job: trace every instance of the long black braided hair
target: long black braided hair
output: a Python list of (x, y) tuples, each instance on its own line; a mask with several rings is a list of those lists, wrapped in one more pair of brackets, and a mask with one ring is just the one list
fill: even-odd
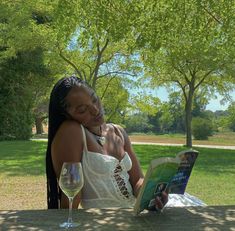
[(51, 154), (51, 145), (55, 135), (58, 129), (63, 122), (68, 119), (68, 115), (66, 111), (66, 107), (67, 107), (65, 98), (71, 89), (75, 86), (79, 86), (83, 85), (88, 86), (88, 84), (79, 78), (75, 76), (66, 77), (61, 79), (57, 82), (52, 90), (50, 97), (49, 108), (49, 113), (48, 142), (46, 154), (46, 165), (47, 187), (47, 201), (48, 209), (55, 209), (59, 208), (61, 197), (61, 191), (58, 184), (55, 172), (53, 166)]

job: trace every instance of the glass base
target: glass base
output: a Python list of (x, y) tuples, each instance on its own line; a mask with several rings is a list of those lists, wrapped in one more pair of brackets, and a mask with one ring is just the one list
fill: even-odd
[(65, 222), (59, 225), (61, 226), (59, 227), (64, 228), (70, 228), (77, 227), (81, 224), (73, 222), (71, 223)]

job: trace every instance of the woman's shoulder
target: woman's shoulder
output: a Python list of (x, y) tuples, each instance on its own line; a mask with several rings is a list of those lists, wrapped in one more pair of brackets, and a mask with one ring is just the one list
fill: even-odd
[(67, 120), (62, 123), (57, 132), (56, 137), (58, 137), (60, 139), (73, 139), (82, 135), (82, 131), (81, 124), (78, 123), (78, 122), (71, 120)]
[(80, 124), (74, 121), (66, 121), (61, 124), (53, 140), (51, 147), (51, 152), (53, 164), (56, 172), (56, 175), (59, 176), (60, 170), (63, 162), (68, 162), (72, 161), (77, 162), (81, 161), (82, 156), (83, 144), (81, 128)]
[(74, 120), (67, 120), (63, 122), (60, 127), (63, 129), (81, 129), (81, 124)]

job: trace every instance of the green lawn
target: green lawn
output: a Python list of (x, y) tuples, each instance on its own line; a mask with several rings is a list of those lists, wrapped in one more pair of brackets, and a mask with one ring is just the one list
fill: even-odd
[[(46, 141), (15, 141), (13, 142), (0, 142), (0, 209), (42, 209), (46, 208), (46, 190), (45, 167), (45, 159)], [(228, 205), (235, 204), (235, 186), (234, 182), (235, 176), (235, 150), (196, 148), (200, 153), (194, 168), (187, 188), (187, 192), (199, 197), (209, 205)], [(134, 149), (138, 156), (143, 169), (145, 172), (149, 162), (152, 158), (164, 156), (173, 156), (178, 152), (186, 148), (180, 147), (148, 145), (134, 145)]]

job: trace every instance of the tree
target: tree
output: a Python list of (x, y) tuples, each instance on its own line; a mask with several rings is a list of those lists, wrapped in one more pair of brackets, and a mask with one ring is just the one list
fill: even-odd
[(53, 9), (53, 4), (57, 1), (36, 1), (32, 0), (23, 2), (18, 1), (14, 1), (2, 0), (0, 3), (0, 64), (5, 58), (6, 59), (16, 56), (19, 52), (22, 52), (37, 49), (38, 47), (42, 47), (47, 48), (51, 47), (51, 43), (53, 38), (53, 28), (49, 26), (51, 22), (51, 16)]
[(207, 140), (208, 138), (208, 136), (212, 135), (212, 122), (209, 120), (204, 118), (196, 117), (194, 117), (192, 123), (192, 131), (193, 135), (196, 140)]
[(162, 132), (165, 133), (169, 133), (170, 130), (173, 124), (174, 119), (173, 116), (174, 116), (170, 111), (170, 105), (167, 103), (163, 103), (161, 107), (162, 114), (159, 120), (160, 120), (161, 128)]
[[(31, 133), (33, 121), (33, 113), (32, 109), (36, 103), (34, 102), (35, 97), (34, 93), (39, 92), (41, 87), (40, 82), (43, 83), (45, 80), (48, 71), (43, 64), (42, 60), (41, 51), (40, 49), (37, 49), (33, 51), (27, 51), (18, 53), (16, 57), (7, 59), (1, 63), (0, 76), (1, 76), (0, 81), (1, 88), (0, 91), (0, 109), (0, 139), (28, 139), (31, 137)], [(40, 90), (43, 92), (43, 89)], [(46, 84), (42, 84), (43, 86)]]
[[(192, 135), (191, 129), (193, 98), (198, 91), (207, 91), (209, 97), (216, 91), (227, 96), (230, 91), (234, 88), (234, 72), (231, 71), (234, 69), (234, 30), (235, 23), (233, 10), (234, 8), (234, 1), (226, 1), (207, 2), (194, 0), (189, 2), (181, 1), (161, 1), (155, 4), (155, 6), (152, 10), (155, 14), (160, 13), (159, 17), (164, 16), (164, 24), (165, 28), (164, 37), (160, 40), (161, 48), (157, 51), (151, 47), (147, 53), (145, 49), (142, 56), (146, 69), (146, 75), (150, 76), (152, 83), (158, 86), (163, 85), (169, 87), (181, 93), (184, 98), (184, 105), (186, 128), (186, 145), (192, 147)], [(154, 40), (154, 37), (149, 36), (149, 40)]]
[(148, 115), (145, 113), (141, 113), (135, 113), (131, 115), (128, 115), (125, 119), (125, 128), (128, 133), (135, 132), (144, 133), (148, 132), (152, 129), (152, 125), (149, 122)]
[(229, 106), (227, 112), (228, 110), (228, 125), (230, 129), (234, 132), (235, 132), (235, 102), (233, 101)]
[[(25, 124), (26, 128), (32, 126), (31, 116), (33, 116), (38, 129), (42, 127), (41, 123), (47, 110), (47, 104), (44, 100), (48, 100), (48, 92), (54, 80), (52, 76), (52, 65), (49, 65), (45, 58), (45, 52), (49, 50), (53, 40), (53, 29), (50, 25), (52, 20), (53, 4), (57, 1), (51, 1), (46, 4), (46, 1), (28, 1), (23, 3), (16, 1), (10, 2), (6, 0), (2, 0), (0, 4), (0, 69), (4, 70), (4, 74), (0, 77), (2, 81), (7, 81), (6, 77), (11, 79), (11, 86), (8, 86), (8, 91), (6, 88), (6, 94), (10, 92), (14, 95), (17, 91), (13, 94), (12, 88), (17, 89), (21, 88), (23, 92), (18, 99), (17, 96), (14, 100), (22, 100), (26, 102), (25, 95), (28, 95), (30, 101), (27, 110), (23, 107), (17, 107), (17, 114), (21, 109), (23, 113), (27, 113), (30, 118), (29, 124)], [(10, 101), (14, 98), (8, 97), (8, 104), (15, 104)], [(17, 68), (14, 67), (15, 63), (17, 63)], [(44, 115), (41, 115), (42, 111), (44, 107), (43, 113)], [(42, 131), (37, 130), (37, 134)], [(22, 76), (21, 77), (20, 81), (18, 75)], [(6, 95), (1, 96), (6, 98)]]
[[(117, 110), (113, 103), (117, 106), (117, 102), (111, 102), (104, 99), (110, 98), (112, 86), (122, 86), (120, 92), (116, 93), (121, 95), (112, 99), (117, 100), (122, 98), (123, 88), (131, 84), (141, 69), (139, 65), (139, 60), (132, 49), (130, 44), (133, 43), (131, 32), (132, 20), (135, 15), (138, 16), (138, 14), (133, 14), (132, 3), (123, 0), (115, 1), (90, 1), (86, 2), (78, 0), (68, 1), (61, 0), (55, 10), (55, 14), (53, 20), (53, 27), (56, 31), (55, 44), (53, 48), (53, 57), (56, 53), (60, 57), (62, 62), (66, 63), (71, 68), (66, 72), (69, 74), (75, 74), (90, 84), (94, 90), (95, 88), (109, 109), (106, 111), (108, 119), (113, 118), (113, 115)], [(117, 78), (119, 83), (115, 82)]]
[(183, 102), (182, 97), (179, 93), (175, 92), (173, 92), (169, 94), (169, 103), (168, 101), (169, 107), (169, 112), (172, 116), (173, 118), (172, 125), (170, 129), (173, 132), (185, 132), (185, 121), (184, 116), (185, 118), (183, 107)]

